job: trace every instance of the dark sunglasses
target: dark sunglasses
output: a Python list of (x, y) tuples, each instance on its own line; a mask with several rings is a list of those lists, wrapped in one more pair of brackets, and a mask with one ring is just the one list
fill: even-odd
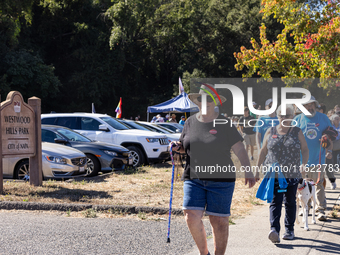
[[(211, 97), (207, 97), (207, 102), (210, 102), (208, 103), (213, 102), (213, 98)], [(197, 96), (197, 101), (200, 102), (201, 102), (202, 98), (200, 95), (198, 98)]]

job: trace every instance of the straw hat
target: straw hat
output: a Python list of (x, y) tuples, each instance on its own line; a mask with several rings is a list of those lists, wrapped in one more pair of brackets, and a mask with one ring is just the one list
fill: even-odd
[[(197, 98), (204, 94), (208, 95), (209, 96), (204, 90), (209, 91), (214, 97), (216, 101), (217, 105), (220, 105), (220, 102), (218, 98), (217, 97), (216, 93), (212, 91), (209, 87), (205, 85), (201, 85), (199, 93), (191, 93), (188, 95), (190, 100), (191, 100), (196, 104), (198, 103)], [(219, 96), (220, 98), (222, 103), (226, 101), (226, 98), (224, 96), (220, 95)], [(209, 85), (209, 86), (214, 87), (213, 85)]]

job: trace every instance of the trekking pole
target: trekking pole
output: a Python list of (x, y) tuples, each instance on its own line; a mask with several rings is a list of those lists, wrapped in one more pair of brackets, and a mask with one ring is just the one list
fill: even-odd
[(172, 150), (173, 144), (171, 144), (170, 147), (170, 153), (172, 164), (172, 169), (171, 186), (170, 197), (169, 208), (168, 225), (167, 242), (168, 243), (170, 243), (170, 228), (171, 218), (172, 204), (173, 190), (174, 176), (175, 164), (174, 162)]

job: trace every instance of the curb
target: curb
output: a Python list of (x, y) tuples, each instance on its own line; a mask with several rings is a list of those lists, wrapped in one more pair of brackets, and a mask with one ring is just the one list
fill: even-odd
[[(46, 203), (24, 202), (19, 202), (9, 201), (5, 202), (0, 202), (0, 209), (9, 210), (43, 210), (52, 211), (50, 210), (57, 211), (81, 211), (89, 209), (93, 209), (99, 211), (110, 210), (114, 212), (121, 212), (135, 214), (142, 212), (147, 213), (161, 214), (160, 215), (169, 213), (169, 209), (165, 208), (155, 207), (133, 206), (113, 205), (99, 205), (83, 204), (61, 203)], [(172, 215), (183, 215), (182, 209), (172, 209)]]

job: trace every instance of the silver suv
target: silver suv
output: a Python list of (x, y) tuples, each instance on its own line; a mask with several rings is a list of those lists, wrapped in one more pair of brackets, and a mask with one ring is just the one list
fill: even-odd
[(57, 125), (67, 127), (76, 131), (92, 140), (95, 140), (124, 146), (130, 150), (133, 158), (133, 166), (138, 166), (144, 164), (159, 162), (169, 158), (168, 146), (169, 142), (166, 136), (162, 134), (158, 134), (150, 131), (131, 129), (116, 119), (106, 114), (88, 113), (53, 113), (49, 114), (41, 114), (41, 123), (44, 124)]

